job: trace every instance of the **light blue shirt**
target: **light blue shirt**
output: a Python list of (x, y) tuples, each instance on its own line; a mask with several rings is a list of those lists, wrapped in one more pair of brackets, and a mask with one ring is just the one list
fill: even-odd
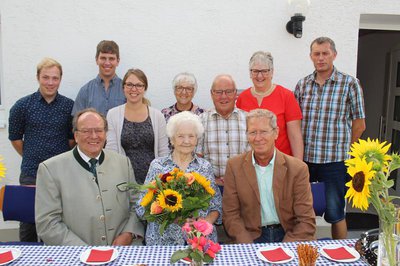
[(96, 78), (90, 81), (81, 88), (77, 96), (73, 106), (72, 115), (74, 115), (78, 112), (86, 108), (95, 108), (99, 112), (106, 116), (109, 109), (124, 104), (126, 101), (122, 86), (122, 81), (116, 74), (111, 80), (108, 88), (106, 91), (103, 80), (102, 80), (99, 75)]
[(273, 156), (270, 162), (267, 166), (262, 166), (258, 165), (254, 157), (254, 150), (252, 156), (252, 163), (255, 168), (259, 190), (260, 195), (261, 209), (261, 225), (264, 226), (274, 224), (280, 224), (279, 219), (276, 211), (274, 199), (273, 194), (272, 183), (273, 179), (274, 165), (276, 153), (275, 149)]

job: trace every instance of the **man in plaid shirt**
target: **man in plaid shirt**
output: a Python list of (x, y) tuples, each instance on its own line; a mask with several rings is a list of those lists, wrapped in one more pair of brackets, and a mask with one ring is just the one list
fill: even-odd
[(325, 186), (327, 210), (324, 217), (327, 222), (332, 224), (332, 238), (337, 239), (347, 238), (347, 227), (345, 219), (345, 202), (344, 197), (346, 189), (345, 184), (347, 177), (344, 162), (347, 158), (351, 143), (356, 142), (365, 129), (365, 112), (362, 88), (356, 78), (341, 72), (336, 69), (333, 64), (337, 54), (334, 41), (326, 37), (319, 37), (312, 42), (310, 48), (310, 57), (315, 67), (315, 71), (298, 82), (295, 89), (295, 96), (298, 101), (303, 114), (302, 127), (304, 142), (304, 161), (308, 164), (310, 175), (310, 182), (324, 182)]
[(218, 75), (214, 80), (211, 90), (211, 96), (214, 104), (214, 108), (199, 115), (205, 130), (203, 136), (199, 141), (196, 152), (207, 160), (212, 164), (216, 182), (223, 191), (224, 177), (227, 162), (229, 158), (242, 153), (249, 149), (246, 133), (246, 112), (236, 108), (235, 103), (237, 95), (237, 91), (235, 83), (230, 75)]

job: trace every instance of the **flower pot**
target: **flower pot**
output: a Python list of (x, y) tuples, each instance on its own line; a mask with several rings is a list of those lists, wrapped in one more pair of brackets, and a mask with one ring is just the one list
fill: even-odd
[(192, 260), (190, 263), (190, 266), (203, 266), (204, 265), (203, 261), (198, 261), (200, 262)]

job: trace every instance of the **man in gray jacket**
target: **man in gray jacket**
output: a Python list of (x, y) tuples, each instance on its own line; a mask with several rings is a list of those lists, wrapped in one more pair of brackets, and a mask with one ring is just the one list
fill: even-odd
[(136, 182), (130, 162), (128, 158), (111, 151), (103, 150), (106, 138), (107, 122), (103, 115), (93, 109), (85, 109), (75, 115), (73, 122), (74, 137), (77, 145), (73, 150), (51, 158), (40, 164), (37, 176), (37, 184), (35, 210), (37, 232), (40, 238), (48, 245), (131, 245), (134, 238), (144, 236), (142, 223), (138, 219), (133, 208), (135, 197), (124, 189), (124, 184)]

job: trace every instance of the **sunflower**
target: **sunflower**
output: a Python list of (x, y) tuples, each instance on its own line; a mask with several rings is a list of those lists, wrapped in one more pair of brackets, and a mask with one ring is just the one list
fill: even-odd
[(373, 162), (373, 170), (378, 171), (382, 170), (386, 170), (388, 163), (391, 159), (391, 156), (386, 154), (390, 148), (391, 144), (387, 144), (385, 147), (386, 142), (380, 143), (377, 139), (373, 140), (369, 138), (366, 140), (360, 139), (359, 142), (352, 143), (351, 149), (349, 153), (353, 158), (346, 160), (346, 166), (353, 166), (356, 164), (355, 161), (356, 158), (361, 158), (365, 157), (367, 162)]
[(214, 195), (215, 193), (214, 189), (211, 186), (211, 182), (208, 180), (203, 176), (196, 172), (192, 172), (192, 173), (195, 178), (196, 182), (200, 184), (210, 195)]
[(368, 162), (363, 158), (361, 159), (357, 157), (353, 159), (355, 164), (354, 166), (349, 166), (347, 171), (350, 176), (352, 176), (352, 180), (346, 183), (346, 186), (349, 188), (344, 198), (349, 198), (349, 202), (351, 199), (353, 202), (352, 206), (358, 208), (362, 210), (366, 210), (369, 206), (370, 190), (371, 179), (375, 176), (375, 170), (372, 170), (373, 166), (373, 162)]
[(3, 159), (0, 155), (0, 180), (5, 177), (6, 168), (5, 167), (2, 161)]
[(154, 196), (154, 189), (149, 189), (145, 196), (143, 198), (140, 203), (141, 206), (145, 207), (149, 204), (150, 204)]
[(182, 195), (178, 192), (171, 189), (166, 189), (157, 196), (157, 200), (162, 208), (172, 212), (176, 212), (182, 208)]

